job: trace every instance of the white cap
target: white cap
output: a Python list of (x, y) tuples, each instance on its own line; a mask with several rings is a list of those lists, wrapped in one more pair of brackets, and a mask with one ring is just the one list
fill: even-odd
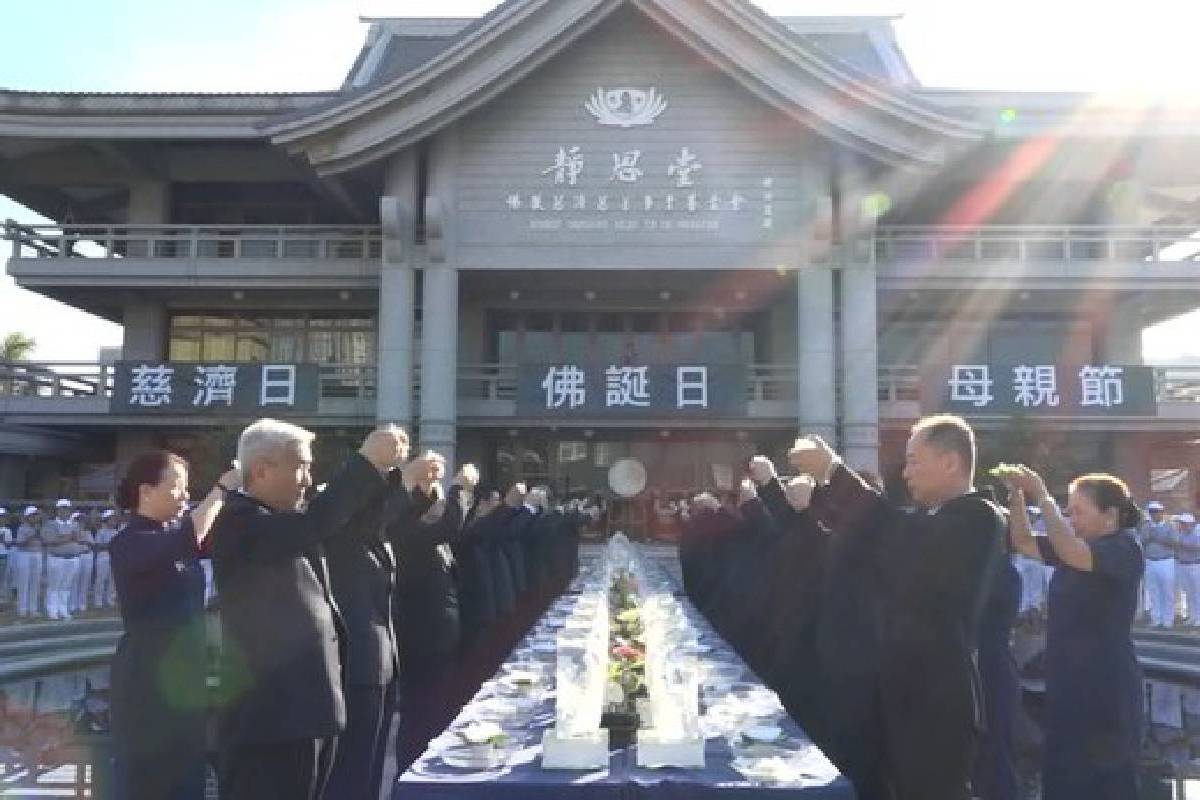
[(73, 503), (67, 499), (60, 499), (55, 502), (55, 507), (60, 509), (63, 508), (69, 508), (73, 507)]
[(22, 516), (30, 516), (38, 514), (40, 510), (35, 506), (26, 506)]
[(0, 507), (0, 516), (6, 515), (8, 514), (8, 510), (4, 507)]
[(1150, 501), (1146, 507), (1148, 511), (1163, 511), (1164, 507), (1162, 503), (1158, 501)]
[(1195, 524), (1196, 520), (1193, 514), (1189, 513), (1184, 513), (1177, 516), (1176, 519), (1180, 522), (1191, 524)]
[(101, 513), (101, 519), (108, 519), (115, 516), (116, 512), (111, 509), (107, 509)]

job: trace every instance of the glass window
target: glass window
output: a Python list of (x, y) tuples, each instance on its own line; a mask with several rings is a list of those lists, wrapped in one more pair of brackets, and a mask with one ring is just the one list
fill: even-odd
[(530, 312), (525, 317), (525, 325), (526, 331), (539, 332), (549, 332), (554, 330), (554, 314), (547, 312)]
[(201, 361), (201, 338), (199, 332), (189, 332), (177, 331), (172, 334), (170, 341), (168, 358), (173, 361), (196, 362)]
[(269, 338), (270, 348), (270, 361), (284, 363), (292, 363), (300, 361), (301, 356), (299, 339), (297, 335), (288, 333), (272, 333)]
[(580, 362), (588, 360), (591, 350), (591, 335), (586, 333), (564, 333), (561, 337), (562, 357), (564, 361)]
[(233, 333), (207, 332), (203, 332), (202, 344), (202, 360), (206, 362), (236, 361), (236, 338)]
[(659, 315), (651, 312), (639, 312), (631, 315), (632, 329), (635, 333), (645, 333), (656, 332), (660, 330), (659, 321)]
[(587, 460), (587, 443), (583, 441), (561, 441), (558, 446), (558, 459), (560, 463), (573, 463)]
[(674, 333), (683, 333), (692, 332), (696, 331), (697, 319), (695, 315), (688, 313), (671, 313), (667, 315), (667, 331)]
[(268, 351), (266, 334), (256, 335), (242, 333), (237, 337), (237, 360), (244, 362), (265, 362)]
[(233, 317), (210, 317), (205, 318), (203, 323), (206, 327), (215, 328), (231, 328), (235, 326), (237, 320)]
[(573, 312), (571, 313), (563, 313), (561, 316), (560, 326), (563, 333), (586, 333), (589, 329), (589, 315), (583, 313)]
[(319, 363), (334, 363), (334, 336), (333, 332), (311, 331), (308, 333), (307, 352), (307, 361)]
[(619, 313), (602, 313), (597, 315), (596, 320), (596, 331), (599, 333), (620, 333), (626, 331), (624, 315)]

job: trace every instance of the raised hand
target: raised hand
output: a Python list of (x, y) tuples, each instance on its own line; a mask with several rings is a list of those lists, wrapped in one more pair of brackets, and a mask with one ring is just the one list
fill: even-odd
[(806, 510), (810, 505), (815, 486), (815, 482), (810, 475), (803, 475), (790, 479), (784, 488), (787, 501), (792, 508), (799, 512)]
[(775, 466), (770, 459), (763, 455), (756, 455), (749, 461), (749, 470), (751, 479), (759, 486), (764, 485), (776, 476)]
[(480, 478), (478, 469), (472, 464), (464, 464), (458, 471), (451, 483), (460, 486), (469, 491), (474, 489), (478, 485)]
[(373, 431), (367, 436), (359, 450), (360, 454), (381, 472), (385, 472), (395, 467), (407, 451), (408, 441), (407, 436), (402, 429), (390, 425)]
[(744, 479), (739, 486), (738, 503), (742, 505), (757, 498), (757, 491), (754, 481), (748, 479)]
[(819, 435), (800, 436), (795, 442), (788, 455), (789, 464), (801, 474), (812, 476), (818, 480), (823, 481), (827, 480), (837, 459), (836, 453)]
[(524, 503), (527, 492), (526, 487), (524, 483), (515, 483), (509, 490), (505, 497), (505, 504), (511, 508), (518, 508)]

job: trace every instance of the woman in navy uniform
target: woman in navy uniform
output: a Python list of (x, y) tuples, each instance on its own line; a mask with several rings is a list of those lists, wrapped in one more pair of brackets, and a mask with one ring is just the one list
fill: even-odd
[(185, 514), (188, 500), (188, 465), (181, 457), (165, 451), (150, 451), (133, 459), (118, 490), (118, 504), (134, 513), (109, 546), (111, 567), (125, 629), (112, 662), (111, 713), (115, 747), (118, 796), (132, 800), (203, 800), (205, 784), (205, 731), (207, 700), (207, 652), (204, 615), (204, 576), (198, 560), (209, 529), (224, 501), (224, 491), (235, 489), (236, 471), (227, 472), (192, 514)]
[[(1011, 532), (1014, 549), (1057, 567), (1050, 585), (1046, 650), (1047, 705), (1043, 775), (1043, 800), (1136, 800), (1139, 796), (1137, 772), (1142, 730), (1142, 680), (1130, 634), (1145, 564), (1136, 531), (1141, 518), (1125, 484), (1115, 477), (1099, 474), (1080, 477), (1071, 483), (1069, 497), (1070, 524), (1065, 520), (1039, 475), (1021, 466), (1004, 477), (1010, 486)], [(1041, 508), (1047, 529), (1046, 537), (1033, 537), (1025, 510), (1026, 496)]]

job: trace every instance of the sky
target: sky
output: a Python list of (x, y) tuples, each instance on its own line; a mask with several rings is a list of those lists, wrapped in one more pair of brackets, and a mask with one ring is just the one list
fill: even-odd
[[(50, 0), (44, 3), (0, 0), (6, 31), (0, 51), (0, 88), (46, 91), (292, 91), (337, 88), (358, 51), (367, 28), (359, 16), (477, 16), (495, 6), (494, 0), (207, 0), (195, 4), (155, 0)], [(902, 15), (895, 23), (901, 45), (919, 80), (927, 86), (1051, 91), (1072, 90), (1164, 95), (1200, 101), (1193, 56), (1200, 4), (1174, 0), (1082, 4), (1065, 0), (1008, 0), (1003, 3), (953, 0), (760, 0), (760, 7), (774, 15)], [(0, 278), (0, 333), (17, 329), (37, 339), (35, 358), (46, 360), (92, 360), (98, 346), (120, 344), (120, 328), (15, 287), (6, 275)], [(1200, 357), (1200, 311), (1146, 331), (1144, 353), (1150, 362)], [(37, 216), (0, 196), (0, 217), (38, 223)]]

